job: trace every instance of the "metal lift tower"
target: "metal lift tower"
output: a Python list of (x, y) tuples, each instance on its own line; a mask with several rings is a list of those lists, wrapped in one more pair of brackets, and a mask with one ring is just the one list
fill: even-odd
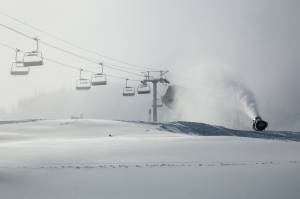
[[(153, 87), (153, 101), (152, 105), (153, 111), (153, 122), (157, 122), (158, 120), (157, 108), (161, 106), (157, 104), (157, 85), (160, 83), (165, 84), (169, 84), (170, 82), (166, 79), (165, 74), (169, 72), (167, 71), (146, 71), (145, 74), (145, 79), (141, 82), (145, 84), (149, 82), (152, 83)], [(157, 75), (158, 73), (159, 75), (159, 76)]]

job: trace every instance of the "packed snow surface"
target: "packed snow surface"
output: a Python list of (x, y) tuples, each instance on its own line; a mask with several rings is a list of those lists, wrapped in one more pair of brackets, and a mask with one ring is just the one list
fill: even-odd
[(298, 132), (277, 132), (273, 131), (261, 132), (231, 130), (227, 128), (198, 123), (186, 122), (177, 122), (162, 124), (151, 124), (139, 122), (107, 121), (103, 120), (32, 120), (15, 122), (0, 122), (0, 189), (1, 197), (6, 199), (15, 198), (107, 198), (217, 198), (276, 198), (300, 198), (300, 138)]

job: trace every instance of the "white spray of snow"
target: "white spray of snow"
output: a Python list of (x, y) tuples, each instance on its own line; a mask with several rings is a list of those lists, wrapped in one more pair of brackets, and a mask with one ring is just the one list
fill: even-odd
[(234, 96), (238, 101), (240, 103), (240, 107), (243, 112), (252, 119), (255, 119), (259, 114), (257, 103), (253, 92), (248, 88), (246, 86), (239, 82), (233, 81), (228, 81), (227, 83), (232, 92)]

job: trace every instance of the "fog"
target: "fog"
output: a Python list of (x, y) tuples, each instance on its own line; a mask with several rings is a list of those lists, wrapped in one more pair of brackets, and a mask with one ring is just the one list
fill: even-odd
[[(251, 121), (243, 107), (243, 102), (237, 97), (242, 90), (236, 91), (227, 82), (233, 82), (250, 93), (261, 116), (269, 122), (270, 129), (300, 131), (300, 92), (298, 88), (300, 71), (300, 50), (299, 1), (293, 0), (282, 1), (278, 0), (231, 0), (227, 1), (197, 0), (129, 0), (125, 1), (109, 0), (70, 1), (66, 0), (40, 1), (20, 1), (2, 1), (2, 11), (74, 43), (107, 55), (136, 64), (169, 70), (168, 77), (172, 84), (181, 86), (185, 92), (179, 92), (177, 96), (178, 103), (175, 109), (161, 108), (159, 112), (161, 121), (184, 120), (202, 122), (236, 128), (250, 129)], [(126, 81), (111, 78), (107, 87), (101, 87), (85, 92), (76, 92), (74, 86), (79, 72), (47, 62), (45, 66), (34, 68), (28, 77), (9, 77), (10, 64), (14, 55), (12, 51), (1, 47), (0, 87), (1, 91), (1, 119), (26, 118), (63, 118), (83, 113), (85, 117), (108, 119), (137, 120), (148, 120), (148, 110), (151, 106), (151, 96), (140, 96), (133, 98), (122, 98), (121, 93)], [(100, 61), (108, 60), (80, 51), (54, 39), (23, 26), (1, 15), (1, 23), (17, 28), (33, 36), (37, 36), (52, 43)], [(91, 64), (41, 45), (42, 52), (49, 57), (80, 67), (96, 70)], [(1, 41), (28, 51), (35, 46), (33, 42), (1, 28)], [(109, 74), (132, 78), (138, 77), (106, 68), (105, 71)], [(159, 91), (162, 96), (166, 88), (160, 85)], [(129, 82), (136, 87), (137, 82)]]

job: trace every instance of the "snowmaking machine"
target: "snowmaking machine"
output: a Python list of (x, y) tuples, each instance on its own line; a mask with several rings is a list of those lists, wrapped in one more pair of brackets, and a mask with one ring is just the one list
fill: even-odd
[(264, 121), (260, 116), (257, 116), (253, 121), (253, 129), (256, 131), (264, 131), (268, 126), (268, 122)]

